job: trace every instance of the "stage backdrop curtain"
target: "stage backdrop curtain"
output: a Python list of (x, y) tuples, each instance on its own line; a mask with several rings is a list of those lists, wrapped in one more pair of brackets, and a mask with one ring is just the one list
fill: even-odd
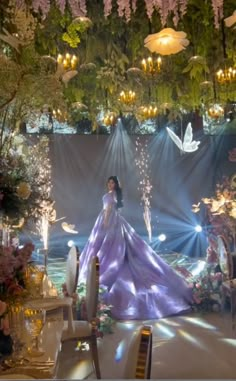
[[(50, 234), (50, 245), (58, 245), (66, 251), (66, 242), (71, 239), (78, 243), (81, 249), (89, 235), (98, 214), (102, 207), (102, 197), (106, 190), (106, 180), (111, 175), (118, 175), (123, 188), (124, 206), (122, 214), (141, 236), (148, 237), (143, 217), (143, 208), (141, 204), (141, 192), (138, 184), (147, 172), (152, 185), (151, 200), (151, 209), (153, 240), (153, 246), (157, 245), (157, 235), (164, 232), (167, 236), (167, 241), (161, 245), (164, 249), (178, 251), (190, 256), (205, 256), (206, 242), (204, 237), (200, 243), (194, 242), (193, 230), (196, 224), (206, 224), (204, 207), (199, 215), (193, 214), (191, 210), (192, 204), (197, 203), (201, 198), (213, 195), (216, 182), (221, 180), (222, 174), (231, 175), (235, 170), (235, 163), (228, 161), (228, 151), (236, 146), (236, 136), (207, 136), (200, 133), (194, 139), (200, 138), (201, 142), (197, 151), (192, 153), (182, 153), (171, 140), (165, 130), (158, 135), (142, 136), (128, 136), (122, 129), (118, 129), (111, 136), (93, 135), (50, 135), (50, 153), (52, 166), (53, 198), (55, 199), (58, 218), (66, 217), (64, 221), (75, 225), (75, 229), (79, 231), (78, 235), (70, 235), (61, 230), (61, 222), (56, 223), (52, 228)], [(148, 166), (140, 175), (140, 168), (135, 164), (142, 148)], [(190, 239), (193, 244), (189, 245)]]

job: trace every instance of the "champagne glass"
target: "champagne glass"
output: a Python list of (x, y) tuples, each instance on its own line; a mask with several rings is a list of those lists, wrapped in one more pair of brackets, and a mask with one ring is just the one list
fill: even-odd
[(18, 304), (10, 304), (8, 308), (8, 318), (9, 322), (10, 334), (13, 340), (13, 353), (12, 358), (19, 357), (22, 350), (24, 346), (24, 339), (23, 330), (24, 322), (23, 309), (22, 305)]
[(25, 323), (26, 329), (32, 338), (31, 346), (28, 348), (27, 352), (29, 356), (33, 357), (37, 357), (43, 355), (45, 352), (39, 349), (39, 344), (38, 337), (41, 332), (43, 327), (45, 323), (46, 315), (46, 311), (42, 309), (38, 309), (27, 307), (29, 308), (25, 308), (24, 313)]

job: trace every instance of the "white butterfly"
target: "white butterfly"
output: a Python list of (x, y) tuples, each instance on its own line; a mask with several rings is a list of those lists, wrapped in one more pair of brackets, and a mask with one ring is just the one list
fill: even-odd
[(193, 152), (197, 150), (200, 143), (200, 141), (193, 141), (193, 136), (191, 123), (190, 122), (187, 126), (184, 136), (183, 142), (170, 128), (166, 127), (168, 133), (171, 138), (181, 151), (186, 152)]
[(78, 231), (74, 229), (75, 227), (75, 225), (71, 224), (66, 223), (68, 222), (63, 222), (61, 225), (62, 229), (67, 232), (73, 234), (78, 234)]

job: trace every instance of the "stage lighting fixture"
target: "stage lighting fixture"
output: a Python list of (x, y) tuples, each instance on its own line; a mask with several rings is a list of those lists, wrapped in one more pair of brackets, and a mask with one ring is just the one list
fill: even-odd
[(74, 241), (73, 240), (69, 240), (67, 244), (69, 246), (67, 247), (72, 247), (74, 245)]
[(196, 225), (195, 230), (197, 232), (202, 232), (202, 227), (200, 225)]
[(164, 242), (166, 239), (166, 235), (164, 234), (160, 234), (158, 237), (159, 241)]

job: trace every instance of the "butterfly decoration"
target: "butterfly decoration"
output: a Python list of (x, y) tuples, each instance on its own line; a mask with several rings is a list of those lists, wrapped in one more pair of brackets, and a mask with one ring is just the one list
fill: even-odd
[(168, 133), (170, 137), (177, 146), (182, 152), (192, 152), (196, 151), (199, 147), (200, 141), (197, 141), (193, 140), (193, 135), (191, 123), (190, 122), (187, 126), (184, 136), (183, 141), (169, 128), (168, 127), (166, 128)]
[(199, 212), (200, 210), (200, 202), (197, 203), (199, 204), (193, 204), (192, 207), (192, 212), (195, 213)]
[(78, 234), (78, 231), (74, 230), (75, 226), (76, 225), (70, 224), (66, 223), (68, 222), (63, 222), (61, 225), (62, 229), (68, 233), (74, 234)]

